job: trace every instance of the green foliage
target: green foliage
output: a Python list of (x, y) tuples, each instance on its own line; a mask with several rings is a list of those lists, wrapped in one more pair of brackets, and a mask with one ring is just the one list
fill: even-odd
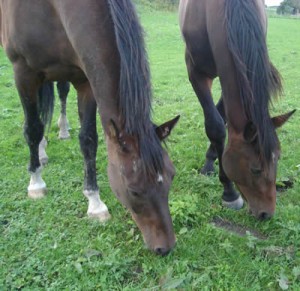
[[(180, 114), (181, 118), (167, 143), (168, 149), (177, 171), (170, 195), (170, 206), (177, 238), (176, 249), (168, 256), (163, 258), (155, 256), (144, 247), (141, 235), (128, 213), (119, 203), (110, 190), (106, 170), (106, 150), (103, 136), (99, 127), (99, 147), (97, 160), (98, 174), (102, 200), (108, 205), (112, 215), (112, 220), (103, 225), (86, 217), (87, 201), (82, 195), (83, 179), (83, 163), (77, 139), (79, 131), (75, 92), (70, 93), (67, 110), (71, 126), (71, 140), (61, 141), (57, 139), (57, 127), (53, 121), (50, 133), (48, 150), (49, 162), (42, 173), (48, 187), (48, 196), (41, 200), (31, 201), (25, 196), (30, 177), (27, 173), (28, 149), (22, 134), (23, 114), (14, 84), (12, 68), (4, 53), (0, 52), (0, 257), (0, 290), (202, 290), (300, 290), (300, 146), (300, 108), (299, 103), (300, 81), (300, 39), (294, 36), (299, 34), (299, 20), (276, 18), (269, 19), (268, 42), (271, 59), (283, 76), (285, 91), (284, 98), (274, 102), (273, 116), (294, 109), (299, 109), (288, 123), (278, 131), (282, 150), (278, 173), (278, 182), (294, 181), (293, 188), (278, 194), (276, 215), (271, 221), (260, 222), (249, 216), (246, 209), (236, 212), (221, 207), (221, 186), (216, 175), (207, 178), (199, 175), (208, 143), (205, 134), (202, 111), (189, 83), (184, 62), (184, 49), (178, 26), (178, 18), (176, 13), (165, 11), (156, 11), (140, 8), (140, 14), (145, 30), (152, 75), (154, 120), (158, 124)], [(246, 236), (241, 236), (216, 226), (211, 222), (216, 218), (225, 220), (246, 230)], [(213, 90), (216, 101), (220, 95), (220, 88), (216, 80)], [(262, 234), (264, 238), (258, 239), (251, 233), (252, 228)], [(56, 102), (54, 121), (58, 116), (60, 105)]]
[(178, 6), (179, 2), (179, 0), (136, 0), (134, 1), (139, 7), (143, 7), (143, 9), (147, 9), (164, 10), (173, 10)]

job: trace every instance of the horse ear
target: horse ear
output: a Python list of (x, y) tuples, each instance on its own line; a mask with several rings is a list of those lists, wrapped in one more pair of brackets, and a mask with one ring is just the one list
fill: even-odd
[(111, 137), (114, 138), (118, 139), (120, 135), (120, 132), (116, 124), (113, 119), (110, 119), (109, 130)]
[(275, 128), (279, 128), (280, 127), (294, 114), (296, 110), (293, 110), (285, 114), (278, 116), (274, 117), (271, 119)]
[(118, 143), (120, 147), (123, 151), (127, 151), (128, 149), (126, 143), (126, 142), (120, 133), (120, 131), (117, 125), (112, 118), (110, 121), (109, 130), (111, 139), (112, 138)]
[(174, 128), (178, 121), (180, 117), (180, 114), (173, 119), (169, 121), (168, 121), (161, 125), (156, 127), (155, 129), (156, 133), (161, 141), (162, 141), (167, 138), (170, 134), (173, 128)]
[(254, 142), (257, 137), (258, 134), (256, 126), (251, 122), (248, 122), (245, 127), (244, 129), (244, 133), (243, 133), (245, 141), (249, 143), (250, 143)]

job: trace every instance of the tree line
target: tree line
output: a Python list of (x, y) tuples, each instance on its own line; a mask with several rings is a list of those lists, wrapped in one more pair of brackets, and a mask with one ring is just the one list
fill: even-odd
[(277, 13), (280, 14), (293, 14), (295, 15), (300, 13), (300, 0), (283, 0), (280, 5), (277, 9)]

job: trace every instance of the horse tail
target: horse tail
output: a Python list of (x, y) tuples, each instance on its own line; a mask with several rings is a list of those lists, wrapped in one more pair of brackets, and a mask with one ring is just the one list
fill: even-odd
[(147, 54), (144, 41), (144, 33), (139, 21), (135, 8), (131, 0), (108, 0), (111, 15), (114, 27), (116, 42), (120, 57), (120, 73), (119, 90), (120, 94), (119, 103), (119, 108), (124, 128), (127, 133), (138, 137), (140, 151), (141, 157), (145, 164), (146, 171), (151, 174), (162, 170), (163, 163), (162, 156), (162, 149), (158, 138), (153, 128), (151, 120), (151, 106), (152, 96), (150, 71)]
[(262, 159), (270, 160), (273, 152), (277, 144), (277, 137), (271, 121), (268, 108), (271, 101), (271, 96), (279, 94), (282, 90), (280, 74), (270, 61), (268, 53), (266, 41), (265, 28), (261, 19), (261, 14), (255, 0), (225, 0), (225, 18), (227, 33), (228, 48), (231, 53), (235, 67), (237, 80), (240, 94), (245, 114), (248, 120), (253, 123), (257, 130), (258, 138), (258, 148)]
[(54, 86), (53, 82), (49, 81), (47, 81), (43, 83), (38, 92), (38, 107), (39, 115), (43, 124), (48, 127), (49, 130), (51, 124), (54, 108), (54, 96), (55, 98), (54, 91)]

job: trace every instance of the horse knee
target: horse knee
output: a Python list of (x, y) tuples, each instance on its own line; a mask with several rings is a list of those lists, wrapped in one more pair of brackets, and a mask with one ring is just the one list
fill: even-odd
[(226, 131), (224, 123), (220, 115), (219, 118), (215, 118), (214, 121), (208, 122), (210, 121), (206, 121), (205, 124), (206, 133), (208, 137), (213, 144), (216, 144), (223, 143), (226, 137)]
[(85, 156), (86, 155), (91, 156), (95, 156), (96, 154), (97, 149), (98, 145), (98, 136), (96, 132), (89, 132), (91, 133), (86, 132), (82, 132), (79, 134), (79, 138), (81, 149)]
[(29, 145), (39, 145), (43, 138), (44, 131), (44, 127), (41, 121), (39, 120), (34, 121), (36, 122), (32, 122), (29, 124), (26, 123), (24, 129), (24, 135), (26, 140)]

